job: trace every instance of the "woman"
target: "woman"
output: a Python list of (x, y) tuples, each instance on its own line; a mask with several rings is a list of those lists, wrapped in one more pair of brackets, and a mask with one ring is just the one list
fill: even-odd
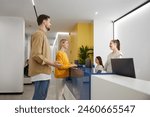
[(95, 68), (95, 72), (97, 73), (101, 73), (104, 69), (103, 62), (102, 63), (102, 58), (99, 56), (98, 55), (95, 59), (96, 64), (97, 64)]
[(68, 53), (66, 53), (69, 47), (69, 43), (67, 39), (61, 39), (60, 42), (60, 50), (57, 52), (56, 57), (56, 61), (60, 61), (58, 62), (62, 65), (58, 68), (55, 68), (55, 78), (57, 78), (56, 83), (56, 98), (58, 99), (62, 99), (63, 94), (64, 90), (65, 78), (67, 78), (69, 75), (69, 68), (78, 66), (75, 64), (70, 64), (67, 54)]
[(107, 60), (105, 64), (104, 70), (109, 73), (113, 73), (112, 72), (111, 59), (114, 58), (122, 58), (122, 52), (120, 50), (120, 42), (117, 38), (116, 40), (112, 40), (110, 41), (110, 45), (109, 46), (112, 51), (109, 55), (108, 54)]

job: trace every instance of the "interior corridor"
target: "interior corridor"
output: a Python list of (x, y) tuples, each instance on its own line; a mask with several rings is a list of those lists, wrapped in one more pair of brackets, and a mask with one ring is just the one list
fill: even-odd
[[(0, 94), (0, 100), (31, 100), (33, 95), (34, 87), (34, 85), (32, 84), (25, 84), (24, 87), (24, 92), (21, 94), (12, 94), (14, 93), (10, 94)], [(47, 100), (55, 100), (56, 99), (55, 86), (55, 80), (53, 76), (51, 80), (50, 79), (49, 92), (48, 90)]]

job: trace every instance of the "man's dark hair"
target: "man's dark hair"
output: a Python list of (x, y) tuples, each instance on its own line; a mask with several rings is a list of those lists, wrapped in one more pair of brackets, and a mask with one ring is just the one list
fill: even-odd
[(43, 21), (43, 20), (47, 20), (51, 17), (50, 16), (43, 14), (42, 14), (38, 16), (37, 21), (38, 25), (41, 25)]

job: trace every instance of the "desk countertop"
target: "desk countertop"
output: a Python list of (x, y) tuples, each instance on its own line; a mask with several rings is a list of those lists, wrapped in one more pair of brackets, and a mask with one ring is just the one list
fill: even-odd
[(116, 75), (92, 75), (91, 79), (92, 81), (92, 78), (96, 78), (94, 77), (98, 78), (114, 83), (119, 85), (127, 87), (131, 89), (133, 89), (140, 92), (150, 95), (150, 81), (143, 80), (139, 79), (136, 79), (124, 76)]

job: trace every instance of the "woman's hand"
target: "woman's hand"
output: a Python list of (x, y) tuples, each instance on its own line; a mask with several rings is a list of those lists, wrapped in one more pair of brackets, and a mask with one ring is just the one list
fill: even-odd
[(54, 63), (54, 67), (58, 68), (62, 66), (62, 63), (61, 65), (59, 61), (55, 61)]
[(75, 64), (71, 64), (71, 67), (77, 67), (77, 65)]

